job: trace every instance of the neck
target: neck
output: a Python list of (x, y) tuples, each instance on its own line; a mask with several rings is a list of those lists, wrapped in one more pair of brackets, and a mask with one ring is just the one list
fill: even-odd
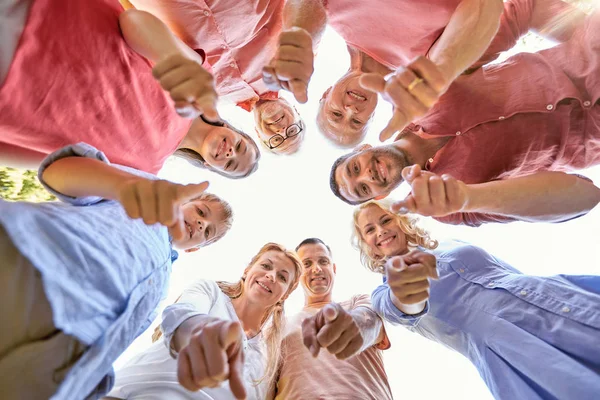
[(363, 72), (368, 73), (376, 73), (385, 76), (394, 71), (377, 61), (363, 52), (355, 48), (348, 46), (348, 51), (350, 55), (350, 70), (354, 71), (354, 70)]
[(209, 132), (215, 128), (214, 126), (207, 123), (200, 117), (194, 120), (188, 131), (188, 132), (179, 145), (178, 148), (188, 148), (197, 151), (201, 148)]
[(252, 337), (260, 332), (262, 325), (262, 319), (266, 310), (265, 306), (260, 306), (255, 303), (248, 302), (245, 296), (241, 296), (232, 300), (232, 304), (247, 336)]
[(316, 307), (320, 308), (327, 304), (332, 302), (332, 297), (331, 292), (328, 293), (322, 296), (316, 296), (305, 297), (305, 307)]
[(411, 132), (406, 132), (397, 140), (392, 144), (404, 152), (408, 158), (409, 164), (417, 164), (424, 168), (429, 158), (433, 157), (437, 151), (438, 151), (446, 144), (450, 137), (445, 137), (425, 139)]

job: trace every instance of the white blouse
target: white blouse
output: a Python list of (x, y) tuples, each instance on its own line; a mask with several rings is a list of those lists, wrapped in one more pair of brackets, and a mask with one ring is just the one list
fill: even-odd
[[(196, 315), (208, 315), (226, 320), (239, 321), (238, 317), (229, 297), (224, 294), (214, 281), (200, 280), (186, 290), (177, 302), (165, 309), (161, 326), (164, 338), (154, 343), (145, 351), (132, 358), (121, 370), (117, 371), (114, 387), (108, 396), (123, 399), (152, 400), (188, 400), (235, 400), (227, 381), (217, 388), (206, 388), (196, 392), (191, 392), (182, 387), (177, 381), (177, 362), (170, 354), (169, 347), (173, 333), (185, 320)], [(263, 376), (266, 364), (265, 346), (261, 333), (251, 339), (244, 339), (245, 362), (244, 367), (244, 380), (249, 400), (261, 400), (265, 398), (267, 387), (267, 381), (255, 386), (254, 382)]]

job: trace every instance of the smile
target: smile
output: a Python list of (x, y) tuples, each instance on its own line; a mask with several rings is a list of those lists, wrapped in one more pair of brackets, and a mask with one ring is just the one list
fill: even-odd
[(191, 239), (193, 235), (193, 229), (191, 225), (186, 221), (184, 221), (185, 223), (186, 229), (188, 230), (189, 238)]
[(273, 293), (272, 292), (268, 287), (261, 283), (257, 281), (255, 282), (263, 289), (267, 292), (269, 293)]
[(223, 140), (219, 146), (218, 147), (215, 155), (215, 159), (216, 159), (225, 151), (227, 143), (226, 144), (226, 139), (223, 139)]
[(366, 97), (354, 91), (347, 91), (346, 93), (351, 97), (359, 101), (366, 101), (367, 99)]
[(391, 243), (395, 238), (396, 240), (396, 235), (393, 235), (381, 241), (376, 245), (379, 247), (385, 247)]
[(376, 169), (378, 174), (379, 180), (383, 182), (384, 183), (386, 183), (387, 179), (387, 169), (384, 164), (378, 161), (374, 161), (376, 162)]

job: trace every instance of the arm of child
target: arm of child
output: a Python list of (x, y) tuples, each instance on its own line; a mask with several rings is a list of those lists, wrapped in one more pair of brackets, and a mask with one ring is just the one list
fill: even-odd
[(41, 176), (43, 183), (52, 190), (66, 196), (75, 198), (92, 196), (119, 201), (123, 206), (130, 218), (142, 218), (146, 224), (159, 223), (169, 228), (169, 232), (175, 240), (180, 240), (185, 234), (185, 228), (179, 207), (187, 201), (200, 195), (208, 186), (208, 181), (199, 184), (181, 185), (162, 180), (148, 179), (120, 169), (97, 159), (73, 156), (58, 159), (43, 169)]
[(175, 109), (182, 117), (195, 118), (202, 114), (212, 120), (218, 120), (218, 114), (216, 109), (217, 95), (212, 75), (201, 66), (205, 58), (189, 47), (180, 39), (159, 19), (150, 13), (134, 9), (128, 9), (119, 16), (121, 30), (126, 41), (132, 49), (155, 64), (153, 75), (159, 82), (164, 90), (169, 92), (175, 103)]

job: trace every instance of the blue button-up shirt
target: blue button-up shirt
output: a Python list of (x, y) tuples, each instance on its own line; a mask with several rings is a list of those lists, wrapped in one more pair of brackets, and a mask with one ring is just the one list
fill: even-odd
[[(65, 202), (33, 203), (0, 201), (0, 222), (17, 248), (40, 272), (47, 297), (52, 309), (55, 326), (67, 334), (72, 335), (89, 347), (65, 377), (53, 399), (72, 399), (95, 398), (109, 391), (114, 379), (112, 363), (155, 318), (155, 309), (166, 293), (172, 262), (177, 256), (170, 245), (167, 229), (159, 225), (147, 226), (140, 220), (130, 220), (119, 203), (98, 198), (71, 198), (52, 192)], [(40, 168), (40, 178), (44, 169), (57, 159), (70, 156), (90, 157), (109, 163), (102, 153), (88, 145), (80, 144), (67, 147), (49, 156)], [(131, 172), (151, 178), (151, 175), (125, 168)]]
[(384, 283), (373, 292), (372, 300), (375, 310), (391, 323), (403, 325), (409, 329), (461, 353), (472, 361), (496, 399), (514, 400), (519, 399), (591, 399), (600, 397), (600, 276), (564, 276), (543, 277), (524, 275), (514, 268), (477, 247), (460, 243), (444, 244), (436, 252), (439, 281), (431, 281), (430, 300), (425, 310), (416, 316), (405, 315), (395, 307), (390, 298), (390, 288)]

